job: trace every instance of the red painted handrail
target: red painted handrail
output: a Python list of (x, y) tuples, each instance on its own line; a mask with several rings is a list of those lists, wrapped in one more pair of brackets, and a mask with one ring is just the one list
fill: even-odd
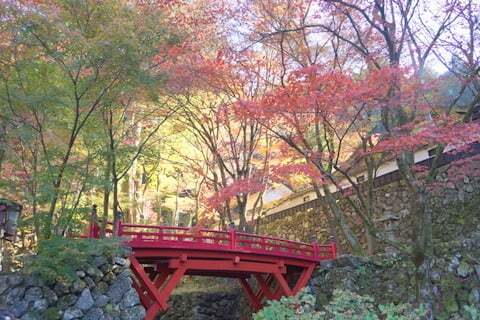
[[(117, 236), (128, 238), (127, 239), (128, 244), (134, 247), (144, 246), (153, 247), (165, 247), (206, 250), (223, 250), (281, 256), (317, 261), (336, 258), (336, 244), (332, 243), (325, 245), (319, 245), (315, 242), (309, 243), (300, 242), (269, 236), (263, 236), (241, 232), (231, 229), (227, 231), (223, 231), (207, 229), (197, 229), (186, 227), (162, 226), (156, 226), (136, 224), (125, 224), (121, 222), (117, 224)], [(112, 230), (107, 228), (106, 233), (112, 234)], [(113, 226), (109, 221), (108, 225)]]

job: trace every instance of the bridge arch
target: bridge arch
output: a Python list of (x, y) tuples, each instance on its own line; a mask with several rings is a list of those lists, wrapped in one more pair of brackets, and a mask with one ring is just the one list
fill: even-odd
[[(336, 255), (336, 243), (322, 245), (293, 241), (275, 237), (238, 232), (233, 229), (226, 231), (180, 227), (125, 224), (119, 222), (117, 226), (106, 231), (111, 234), (114, 228), (117, 233), (132, 250), (130, 258), (134, 286), (146, 311), (145, 320), (153, 320), (161, 312), (167, 309), (170, 295), (185, 275), (222, 277), (238, 279), (254, 311), (258, 311), (266, 300), (275, 300), (283, 296), (294, 295), (306, 285), (316, 265), (322, 260), (334, 259)], [(98, 237), (98, 226), (90, 225), (89, 237)]]

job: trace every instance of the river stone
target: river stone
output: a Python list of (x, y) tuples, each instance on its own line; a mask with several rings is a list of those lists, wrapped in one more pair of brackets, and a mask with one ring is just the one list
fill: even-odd
[(0, 276), (0, 295), (4, 293), (10, 286), (9, 284), (9, 280), (7, 275), (4, 275)]
[(47, 300), (50, 303), (48, 304), (52, 304), (58, 301), (58, 297), (55, 293), (54, 291), (47, 287), (43, 287), (42, 289), (43, 291), (43, 295)]
[(85, 320), (100, 320), (104, 318), (104, 313), (102, 309), (100, 308), (91, 308), (87, 313), (82, 319)]
[(31, 313), (27, 313), (23, 315), (20, 319), (21, 320), (40, 320), (40, 319), (37, 314)]
[(475, 288), (473, 289), (472, 289), (469, 295), (469, 303), (472, 304), (480, 304), (480, 288)]
[(62, 283), (58, 283), (54, 286), (54, 290), (57, 295), (61, 295), (68, 294), (70, 292), (69, 288), (66, 284)]
[(67, 294), (69, 295), (62, 296), (59, 300), (57, 304), (57, 307), (61, 309), (64, 309), (73, 305), (74, 305), (77, 299), (77, 297), (76, 296), (72, 294)]
[(98, 268), (108, 263), (107, 258), (104, 256), (97, 256), (99, 257), (95, 257), (93, 262), (96, 267)]
[(78, 308), (83, 311), (88, 310), (93, 307), (94, 303), (90, 290), (87, 288), (83, 290), (80, 296), (75, 305)]
[(141, 303), (140, 302), (137, 292), (134, 288), (132, 288), (126, 292), (123, 297), (120, 304), (120, 309), (124, 309), (132, 307)]
[(66, 310), (65, 311), (62, 319), (65, 320), (79, 319), (80, 318), (83, 316), (83, 312), (80, 309), (76, 308), (69, 308)]
[(79, 279), (79, 280), (74, 281), (72, 288), (72, 290), (74, 293), (78, 293), (83, 291), (86, 287), (87, 286), (85, 282)]
[(41, 299), (36, 301), (35, 301), (32, 308), (34, 311), (41, 312), (47, 309), (48, 307), (48, 301), (45, 299)]
[(29, 304), (27, 301), (21, 300), (20, 301), (16, 301), (16, 303), (12, 306), (10, 310), (15, 316), (19, 318), (25, 314), (27, 312)]
[(93, 289), (96, 285), (96, 283), (91, 277), (87, 276), (82, 280), (84, 280), (88, 288)]
[(123, 296), (123, 294), (131, 288), (131, 283), (129, 278), (121, 277), (117, 277), (117, 278), (110, 287), (107, 293), (106, 294), (110, 299), (112, 303), (116, 303), (120, 302)]
[(96, 291), (100, 292), (101, 293), (106, 293), (109, 288), (108, 284), (106, 282), (102, 281), (101, 281), (97, 283), (96, 287)]
[(37, 287), (32, 287), (27, 290), (26, 289), (24, 300), (28, 302), (32, 302), (40, 299), (43, 298), (43, 293), (41, 288)]
[(106, 305), (109, 301), (110, 300), (108, 296), (101, 294), (97, 296), (96, 296), (94, 300), (94, 302), (95, 306), (100, 307), (102, 307)]
[(104, 275), (103, 275), (102, 271), (95, 267), (91, 266), (89, 266), (86, 271), (87, 274), (93, 278), (97, 280), (101, 280), (102, 279)]
[(6, 297), (6, 303), (10, 305), (13, 305), (16, 301), (21, 300), (23, 299), (25, 291), (25, 288), (21, 287), (16, 287), (9, 291), (9, 292)]
[(143, 306), (136, 306), (134, 307), (128, 308), (122, 311), (121, 314), (121, 319), (124, 320), (139, 320), (144, 319), (146, 313), (145, 312), (145, 308), (144, 310)]
[(114, 262), (115, 264), (120, 266), (123, 267), (128, 267), (130, 263), (128, 259), (120, 257), (114, 257)]
[(476, 275), (479, 281), (480, 281), (480, 265), (476, 265), (474, 266)]
[(459, 265), (457, 269), (457, 275), (463, 278), (466, 278), (471, 275), (474, 271), (471, 265), (464, 261), (462, 261)]

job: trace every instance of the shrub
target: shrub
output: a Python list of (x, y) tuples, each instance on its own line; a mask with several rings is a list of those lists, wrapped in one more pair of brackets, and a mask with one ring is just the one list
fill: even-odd
[(314, 311), (315, 301), (315, 297), (307, 292), (303, 291), (293, 297), (284, 297), (279, 301), (269, 301), (267, 306), (254, 315), (254, 320), (288, 320), (292, 319), (303, 320), (376, 320), (380, 319), (393, 320), (409, 320), (420, 319), (425, 316), (425, 309), (421, 306), (416, 309), (409, 304), (400, 304), (376, 305), (374, 299), (369, 296), (362, 296), (349, 291), (335, 290), (331, 301), (320, 311)]
[(314, 311), (315, 301), (315, 297), (305, 291), (301, 291), (296, 296), (290, 297), (283, 297), (278, 301), (268, 301), (267, 306), (254, 315), (254, 320), (284, 320), (288, 319), (311, 320), (321, 319), (319, 312)]
[(96, 256), (104, 256), (107, 258), (112, 258), (122, 252), (122, 248), (118, 239), (75, 239), (57, 238), (49, 240), (44, 240), (39, 243), (37, 255), (25, 263), (25, 269), (27, 273), (35, 274), (48, 283), (58, 281), (67, 283), (72, 282), (78, 279), (76, 271), (92, 264)]

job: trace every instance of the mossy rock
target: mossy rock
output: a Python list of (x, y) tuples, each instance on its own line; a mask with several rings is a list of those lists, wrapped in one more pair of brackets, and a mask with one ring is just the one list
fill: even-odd
[(468, 304), (469, 298), (469, 292), (466, 290), (459, 290), (457, 293), (457, 300), (460, 305), (464, 305)]
[(55, 307), (50, 307), (43, 312), (43, 319), (48, 320), (57, 320), (61, 319), (62, 314), (60, 309)]
[(461, 261), (461, 262), (457, 269), (457, 273), (460, 277), (465, 278), (466, 278), (475, 272), (473, 268), (469, 263), (465, 261)]
[(462, 287), (462, 285), (458, 278), (456, 277), (452, 274), (445, 274), (440, 281), (440, 285), (442, 289), (445, 293), (450, 291), (454, 292), (458, 290)]
[(444, 296), (442, 300), (443, 307), (447, 314), (451, 314), (459, 311), (459, 306), (456, 300), (455, 294), (452, 292), (447, 292)]

